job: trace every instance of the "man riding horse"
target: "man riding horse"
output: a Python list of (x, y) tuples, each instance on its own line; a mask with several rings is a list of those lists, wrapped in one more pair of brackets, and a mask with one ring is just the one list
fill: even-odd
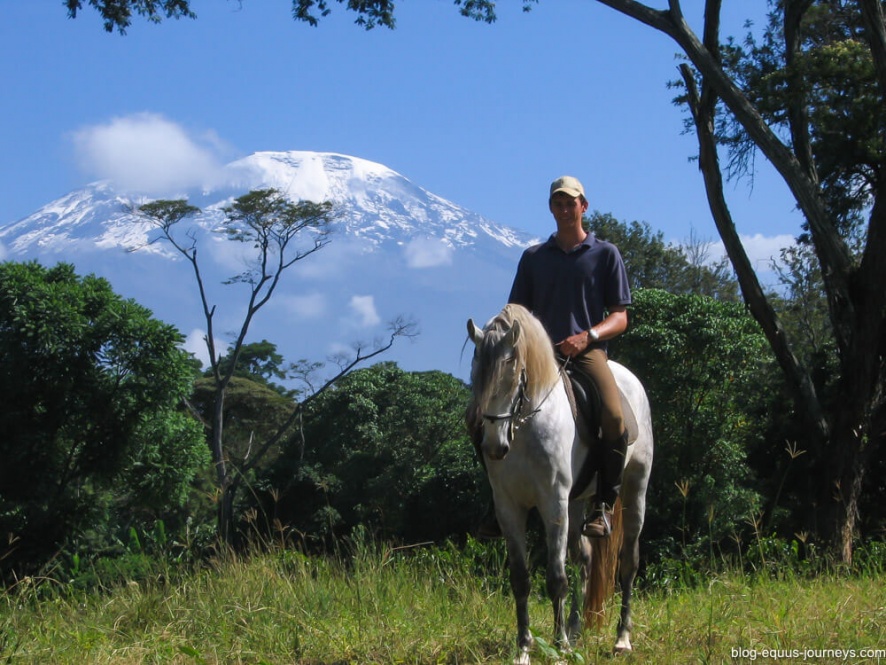
[[(549, 208), (556, 223), (556, 230), (548, 240), (525, 250), (520, 260), (508, 302), (523, 305), (542, 322), (561, 360), (592, 379), (600, 398), (600, 453), (593, 456), (597, 461), (597, 488), (592, 510), (583, 527), (583, 534), (589, 537), (607, 537), (611, 531), (611, 514), (620, 489), (627, 444), (627, 438), (618, 386), (608, 365), (607, 342), (626, 331), (628, 323), (627, 306), (631, 304), (631, 295), (624, 263), (616, 246), (584, 231), (582, 219), (589, 206), (582, 184), (575, 177), (563, 176), (550, 185)], [(479, 535), (490, 538), (501, 534), (493, 513), (489, 513), (481, 525)], [(474, 422), (468, 424), (476, 447), (482, 440), (482, 429)]]

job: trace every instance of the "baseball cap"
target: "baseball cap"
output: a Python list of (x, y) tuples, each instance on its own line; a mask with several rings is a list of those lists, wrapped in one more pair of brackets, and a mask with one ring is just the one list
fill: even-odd
[(580, 197), (585, 198), (584, 188), (577, 178), (570, 176), (563, 176), (553, 181), (550, 188), (550, 197), (559, 192), (563, 192), (572, 197)]

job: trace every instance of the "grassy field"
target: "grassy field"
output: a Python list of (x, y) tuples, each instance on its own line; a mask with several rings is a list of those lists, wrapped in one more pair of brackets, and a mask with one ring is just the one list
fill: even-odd
[[(438, 548), (391, 549), (364, 544), (339, 557), (309, 558), (289, 549), (245, 557), (225, 556), (200, 571), (181, 574), (171, 571), (85, 595), (58, 581), (23, 580), (17, 589), (5, 593), (0, 604), (0, 663), (251, 663), (331, 665), (345, 663), (507, 663), (515, 656), (513, 606), (504, 574), (481, 574), (481, 569), (503, 565), (503, 554), (494, 547), (475, 545), (473, 554)], [(804, 580), (735, 573), (717, 574), (696, 588), (638, 592), (635, 604), (634, 653), (613, 658), (615, 595), (606, 632), (585, 634), (564, 661), (582, 663), (643, 663), (666, 664), (775, 662), (790, 663), (886, 663), (886, 586), (879, 574), (830, 574)], [(531, 607), (535, 633), (545, 641), (552, 636), (551, 612), (539, 578)], [(543, 643), (533, 654), (533, 662), (553, 662)]]

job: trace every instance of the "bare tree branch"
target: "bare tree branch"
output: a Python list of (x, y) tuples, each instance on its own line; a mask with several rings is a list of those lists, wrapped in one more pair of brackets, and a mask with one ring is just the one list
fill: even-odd
[(307, 406), (358, 366), (388, 351), (394, 344), (398, 338), (414, 338), (418, 333), (415, 322), (398, 316), (389, 325), (389, 335), (386, 342), (376, 345), (371, 352), (365, 353), (363, 347), (359, 346), (355, 349), (355, 355), (346, 362), (338, 363), (339, 371), (327, 380), (297, 405), (292, 413), (273, 435), (266, 440), (259, 449), (252, 462), (245, 464), (241, 470), (241, 474), (245, 474), (254, 467), (270, 448), (277, 444), (296, 421), (301, 419)]

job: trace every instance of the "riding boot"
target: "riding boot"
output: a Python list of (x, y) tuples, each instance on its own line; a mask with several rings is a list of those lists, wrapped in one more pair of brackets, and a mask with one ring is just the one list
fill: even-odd
[(583, 535), (596, 538), (608, 536), (611, 532), (611, 515), (621, 487), (627, 448), (627, 432), (625, 432), (613, 442), (603, 442), (602, 458), (599, 470), (597, 492), (595, 497), (593, 510), (583, 526)]

